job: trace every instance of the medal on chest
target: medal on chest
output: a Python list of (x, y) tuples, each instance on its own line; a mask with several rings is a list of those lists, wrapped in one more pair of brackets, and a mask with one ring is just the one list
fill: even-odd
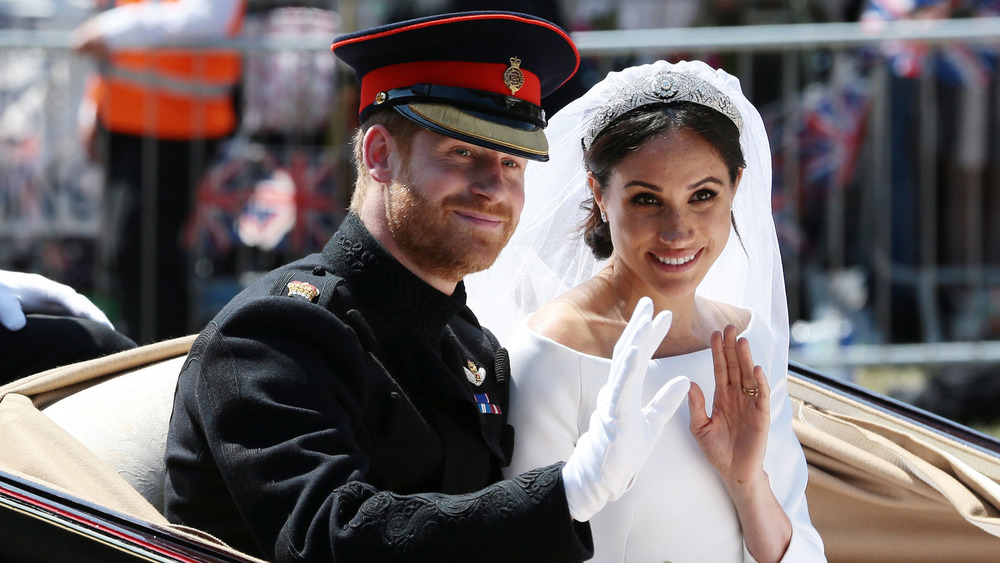
[[(478, 387), (482, 384), (486, 377), (487, 372), (485, 368), (477, 365), (472, 361), (468, 360), (466, 366), (462, 368), (469, 382)], [(475, 393), (474, 396), (477, 408), (481, 414), (501, 414), (501, 408), (491, 403), (488, 393)]]
[(478, 410), (482, 414), (501, 414), (502, 412), (499, 406), (490, 403), (490, 399), (488, 394), (482, 393), (484, 394), (475, 394), (474, 397), (476, 401)]
[(486, 376), (486, 371), (484, 367), (477, 367), (474, 361), (468, 360), (466, 365), (463, 369), (468, 381), (478, 387), (482, 384)]

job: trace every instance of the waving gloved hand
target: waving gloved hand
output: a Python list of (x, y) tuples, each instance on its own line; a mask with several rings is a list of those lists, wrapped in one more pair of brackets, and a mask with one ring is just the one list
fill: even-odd
[(105, 314), (88, 299), (68, 286), (54, 281), (37, 274), (14, 272), (0, 270), (0, 324), (12, 331), (20, 330), (26, 323), (26, 314), (38, 313), (79, 317), (93, 320), (114, 328)]
[(570, 513), (576, 521), (587, 521), (608, 502), (617, 499), (628, 489), (637, 473), (641, 469), (659, 438), (666, 423), (673, 415), (688, 392), (690, 381), (684, 376), (675, 377), (665, 384), (647, 405), (642, 406), (642, 391), (649, 360), (667, 333), (672, 319), (671, 311), (663, 311), (652, 320), (653, 302), (644, 296), (638, 303), (632, 317), (614, 348), (609, 378), (598, 394), (596, 408), (591, 417), (588, 431), (580, 437), (562, 472)]

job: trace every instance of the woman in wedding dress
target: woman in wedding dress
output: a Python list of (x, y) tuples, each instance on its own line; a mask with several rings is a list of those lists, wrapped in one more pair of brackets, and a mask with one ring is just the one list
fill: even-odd
[(493, 268), (466, 280), (471, 303), (485, 326), (493, 327), (510, 352), (512, 372), (511, 422), (517, 435), (509, 476), (566, 458), (586, 430), (609, 370), (613, 349), (640, 297), (651, 297), (657, 312), (670, 310), (673, 322), (650, 362), (644, 386), (644, 402), (669, 379), (685, 374), (692, 383), (687, 403), (673, 416), (629, 491), (591, 518), (597, 561), (715, 562), (730, 561), (824, 561), (822, 541), (810, 522), (805, 495), (807, 472), (804, 455), (791, 427), (791, 406), (786, 387), (788, 324), (780, 259), (770, 211), (770, 155), (761, 117), (741, 92), (738, 79), (699, 62), (659, 62), (614, 73), (553, 117), (548, 128), (551, 162), (528, 168), (525, 185), (526, 202), (519, 229)]

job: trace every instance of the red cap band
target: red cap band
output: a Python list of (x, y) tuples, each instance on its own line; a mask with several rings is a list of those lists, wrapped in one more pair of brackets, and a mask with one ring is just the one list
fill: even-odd
[(401, 87), (408, 87), (419, 83), (473, 89), (511, 96), (539, 105), (541, 104), (541, 90), (539, 78), (533, 73), (522, 68), (524, 80), (523, 86), (512, 94), (509, 87), (505, 84), (504, 75), (509, 66), (499, 63), (465, 62), (453, 61), (421, 61), (396, 64), (374, 69), (362, 77), (360, 108), (363, 109), (374, 103), (377, 93)]

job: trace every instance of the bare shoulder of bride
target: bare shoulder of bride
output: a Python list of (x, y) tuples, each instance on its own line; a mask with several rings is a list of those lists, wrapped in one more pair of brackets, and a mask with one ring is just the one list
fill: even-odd
[(607, 323), (606, 319), (596, 312), (587, 298), (586, 293), (576, 288), (546, 304), (528, 318), (527, 325), (543, 336), (574, 350), (585, 354), (609, 357), (611, 352), (607, 352), (603, 336)]
[(730, 324), (734, 325), (737, 330), (737, 335), (743, 333), (747, 328), (750, 322), (752, 314), (750, 310), (735, 306), (724, 302), (705, 299), (700, 299), (703, 309), (711, 319), (711, 325), (715, 326), (717, 331)]

